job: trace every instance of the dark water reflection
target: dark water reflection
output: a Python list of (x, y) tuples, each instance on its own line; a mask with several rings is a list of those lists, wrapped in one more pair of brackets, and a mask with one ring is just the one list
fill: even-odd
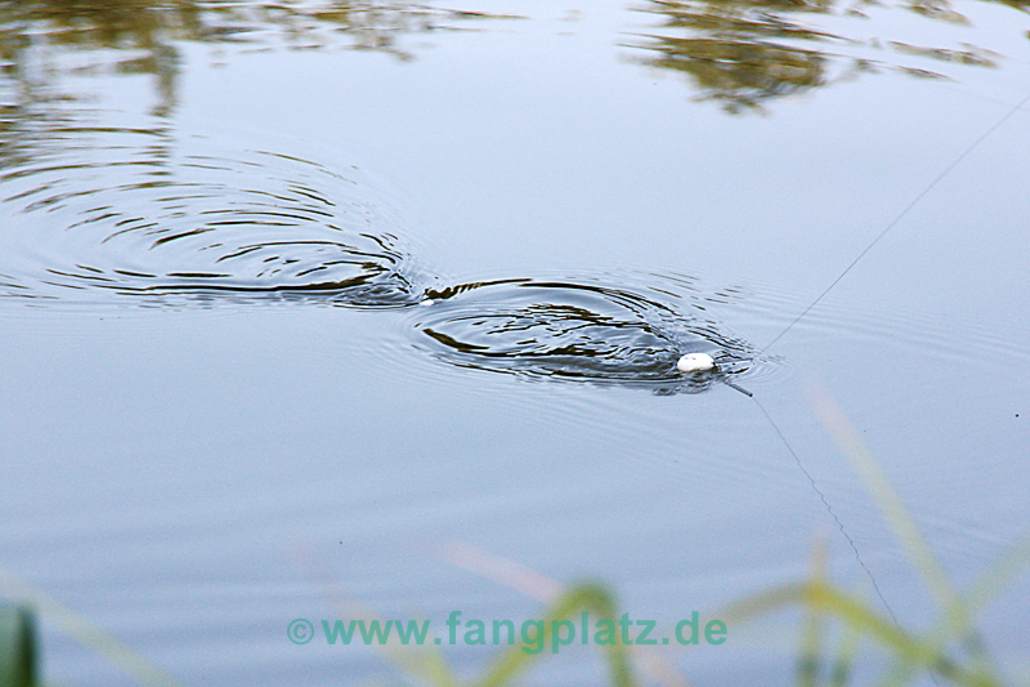
[[(653, 276), (633, 288), (624, 274), (618, 287), (586, 277), (577, 280), (507, 279), (468, 283), (427, 293), (430, 301), (417, 313), (415, 328), (426, 336), (418, 343), (440, 359), (459, 367), (509, 374), (532, 379), (557, 379), (648, 388), (657, 393), (698, 393), (725, 376), (741, 374), (751, 369), (753, 351), (747, 343), (726, 334), (720, 323), (706, 315), (689, 279)], [(686, 352), (707, 352), (717, 360), (718, 374), (682, 375), (676, 371), (676, 360)]]
[[(627, 47), (644, 51), (647, 57), (635, 58), (652, 67), (684, 73), (689, 79), (699, 99), (720, 102), (726, 111), (734, 113), (760, 109), (777, 98), (803, 93), (871, 73), (891, 71), (922, 78), (951, 78), (945, 63), (989, 68), (997, 66), (1003, 55), (966, 42), (956, 47), (918, 45), (901, 39), (899, 35), (874, 33), (881, 24), (875, 16), (887, 12), (913, 12), (932, 21), (968, 26), (971, 22), (946, 0), (904, 3), (886, 6), (878, 3), (825, 0), (655, 0), (637, 9), (660, 18), (654, 29), (625, 43)], [(939, 66), (932, 69), (905, 63), (908, 56), (930, 59)], [(1028, 2), (1005, 3), (1025, 13)]]
[[(210, 134), (192, 134), (172, 123), (185, 42), (209, 45), (212, 65), (234, 53), (303, 49), (356, 49), (383, 52), (408, 61), (415, 54), (400, 44), (404, 36), (444, 30), (472, 30), (512, 16), (407, 3), (354, 2), (248, 3), (126, 0), (104, 3), (0, 2), (0, 198), (13, 221), (0, 237), (6, 256), (0, 272), (0, 295), (9, 301), (104, 300), (110, 293), (157, 305), (188, 300), (302, 297), (353, 307), (396, 308), (436, 301), (417, 318), (418, 345), (450, 364), (535, 378), (552, 377), (697, 390), (673, 372), (678, 355), (701, 349), (715, 354), (725, 375), (745, 371), (752, 363), (749, 345), (725, 334), (717, 320), (681, 315), (691, 306), (639, 295), (664, 291), (664, 285), (573, 278), (508, 278), (433, 288), (383, 210), (385, 203), (360, 181), (357, 169), (341, 170), (310, 161), (286, 147), (221, 148)], [(895, 6), (828, 0), (656, 0), (635, 8), (658, 24), (622, 43), (647, 65), (688, 75), (699, 99), (720, 102), (729, 113), (763, 109), (769, 102), (882, 70), (942, 78), (948, 74), (904, 63), (905, 58), (984, 69), (999, 66), (1002, 54), (971, 45), (933, 47), (875, 31), (879, 14), (905, 12), (929, 21), (967, 28), (971, 20), (945, 0), (923, 0)], [(114, 126), (110, 112), (97, 103), (96, 78), (138, 74), (155, 76), (157, 102), (146, 119)], [(1008, 2), (1008, 6), (1025, 13), (1027, 2)]]
[(347, 49), (381, 52), (407, 62), (415, 57), (414, 49), (401, 43), (404, 36), (434, 32), (478, 30), (481, 20), (512, 18), (473, 10), (440, 8), (405, 2), (387, 3), (368, 0), (350, 2), (252, 3), (213, 3), (179, 0), (157, 3), (150, 0), (115, 0), (108, 2), (58, 2), (9, 0), (0, 3), (0, 56), (4, 77), (15, 82), (21, 101), (43, 97), (82, 98), (90, 95), (80, 91), (50, 92), (62, 70), (59, 58), (73, 52), (91, 52), (92, 64), (71, 68), (78, 74), (154, 75), (158, 100), (152, 113), (165, 116), (175, 108), (177, 83), (182, 64), (181, 41), (199, 42), (211, 46), (210, 62), (216, 66), (224, 60), (226, 50), (254, 53), (278, 49), (305, 50)]
[[(0, 86), (0, 105), (7, 114), (32, 102), (91, 98), (89, 91), (62, 83), (69, 76), (112, 74), (153, 76), (156, 100), (151, 113), (167, 116), (176, 106), (183, 40), (208, 45), (210, 65), (217, 66), (228, 59), (228, 51), (247, 53), (287, 50), (359, 50), (381, 52), (409, 62), (431, 33), (488, 30), (517, 15), (399, 2), (204, 3), (186, 0), (157, 3), (147, 0), (53, 3), (0, 1), (0, 64), (5, 83)], [(621, 45), (632, 49), (631, 59), (655, 68), (686, 74), (697, 99), (715, 101), (731, 113), (762, 109), (777, 98), (811, 91), (867, 74), (888, 71), (924, 78), (958, 78), (951, 66), (997, 67), (1005, 55), (975, 44), (974, 24), (961, 9), (946, 0), (914, 0), (888, 5), (857, 0), (653, 0), (630, 8), (658, 19), (623, 37)], [(971, 36), (954, 45), (927, 45), (898, 34), (896, 25), (883, 20), (892, 13), (914, 14), (932, 23), (965, 28)], [(1026, 15), (1030, 2), (1010, 0), (999, 3)], [(65, 65), (63, 60), (72, 54), (90, 53), (90, 62)], [(1025, 33), (1026, 23), (1013, 22), (1013, 31)], [(418, 47), (403, 39), (420, 35)]]
[[(685, 380), (674, 372), (678, 355), (701, 350), (715, 354), (724, 375), (748, 371), (752, 357), (749, 345), (726, 334), (716, 319), (697, 316), (690, 305), (640, 294), (666, 292), (667, 284), (628, 284), (623, 279), (507, 278), (433, 289), (383, 210), (384, 201), (359, 181), (357, 170), (332, 169), (283, 148), (224, 149), (209, 134), (191, 134), (172, 124), (185, 41), (209, 45), (212, 64), (228, 54), (286, 49), (354, 49), (380, 51), (408, 61), (415, 54), (400, 44), (405, 35), (483, 27), (508, 16), (406, 3), (334, 2), (210, 4), (183, 0), (159, 4), (142, 0), (107, 3), (0, 3), (0, 189), (6, 212), (19, 220), (0, 237), (7, 256), (0, 271), (0, 295), (11, 301), (104, 301), (111, 293), (155, 305), (202, 300), (299, 297), (353, 307), (395, 308), (436, 301), (416, 317), (417, 346), (452, 365), (530, 377), (647, 385), (659, 391), (702, 391), (712, 380)], [(894, 8), (832, 1), (746, 0), (655, 0), (640, 9), (659, 25), (625, 43), (647, 65), (688, 74), (700, 99), (720, 102), (730, 113), (758, 109), (777, 98), (821, 88), (861, 74), (886, 69), (921, 76), (946, 75), (883, 58), (884, 46), (894, 55), (981, 68), (996, 67), (1002, 56), (974, 46), (928, 47), (890, 35), (863, 40), (856, 28), (876, 12), (911, 12), (931, 21), (966, 26), (969, 20), (946, 2), (917, 2)], [(93, 77), (138, 74), (155, 76), (157, 102), (146, 121), (116, 126), (96, 101)]]
[[(183, 0), (159, 5), (139, 0), (113, 3), (8, 3), (0, 6), (0, 37), (4, 67), (0, 129), (0, 208), (10, 221), (0, 233), (0, 298), (9, 303), (215, 307), (219, 304), (298, 300), (357, 308), (408, 308), (430, 300), (434, 304), (416, 309), (410, 330), (417, 348), (450, 365), (537, 379), (547, 378), (645, 387), (658, 393), (701, 392), (720, 378), (749, 371), (753, 366), (749, 344), (725, 333), (720, 323), (704, 310), (703, 297), (666, 278), (630, 279), (625, 275), (504, 278), (446, 286), (418, 264), (384, 198), (365, 182), (357, 166), (326, 166), (264, 136), (261, 145), (227, 147), (218, 133), (189, 131), (173, 121), (184, 40), (238, 52), (339, 47), (383, 51), (405, 60), (413, 57), (397, 43), (403, 35), (448, 29), (471, 29), (504, 16), (410, 4), (373, 3), (207, 4)], [(156, 76), (157, 104), (146, 117), (126, 117), (105, 106), (91, 91), (97, 79), (135, 74)], [(719, 362), (718, 374), (685, 377), (675, 370), (678, 356), (693, 351), (710, 352)], [(83, 54), (87, 58), (66, 69), (64, 62)]]

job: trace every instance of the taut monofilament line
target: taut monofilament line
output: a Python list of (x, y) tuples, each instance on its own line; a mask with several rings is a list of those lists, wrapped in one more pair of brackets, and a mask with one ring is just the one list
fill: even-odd
[[(859, 263), (883, 238), (892, 230), (941, 182), (989, 137), (1030, 101), (1030, 93), (1028, 93), (971, 142), (906, 205), (900, 211), (813, 300), (757, 353), (762, 354), (779, 341), (818, 305)], [(819, 487), (786, 436), (758, 398), (749, 392), (724, 379), (724, 383), (752, 398), (766, 420), (824, 505), (827, 511), (848, 543), (859, 565), (870, 580), (877, 597), (886, 609), (896, 626), (898, 620), (872, 572), (863, 559), (854, 538), (849, 534), (843, 522), (834, 511), (825, 495)], [(975, 633), (968, 640), (979, 641)], [(930, 678), (937, 684), (936, 676), (931, 672)]]
[(998, 129), (1019, 110), (1030, 101), (1029, 93), (971, 142), (902, 209), (810, 303), (782, 330), (760, 350), (759, 354), (763, 353), (775, 344), (786, 334), (833, 290), (856, 265), (894, 228), (944, 179), (993, 133)]

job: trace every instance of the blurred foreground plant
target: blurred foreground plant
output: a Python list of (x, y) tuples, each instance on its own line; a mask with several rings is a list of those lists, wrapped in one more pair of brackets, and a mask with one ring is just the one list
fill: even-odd
[[(964, 594), (956, 592), (902, 502), (838, 406), (825, 392), (813, 391), (813, 405), (818, 416), (863, 481), (937, 603), (940, 615), (930, 629), (922, 633), (910, 631), (879, 611), (874, 603), (834, 585), (827, 579), (824, 547), (817, 547), (810, 578), (759, 592), (731, 605), (721, 616), (743, 622), (787, 608), (800, 608), (805, 614), (796, 678), (798, 687), (844, 687), (853, 684), (853, 668), (859, 645), (872, 643), (885, 651), (891, 661), (889, 669), (879, 684), (892, 687), (909, 684), (930, 674), (936, 683), (975, 687), (999, 687), (1005, 683), (1000, 670), (988, 656), (973, 621), (977, 614), (1030, 562), (1030, 540), (1023, 540), (983, 574)], [(524, 652), (521, 645), (506, 649), (485, 676), (470, 683), (459, 681), (438, 655), (436, 666), (442, 667), (444, 679), (428, 681), (435, 687), (469, 684), (479, 687), (506, 687), (542, 656)], [(582, 609), (601, 610), (612, 618), (618, 615), (611, 593), (602, 586), (590, 584), (569, 587), (548, 605), (547, 619), (569, 619)], [(641, 646), (618, 646), (609, 648), (609, 680), (616, 687), (625, 687), (637, 684), (628, 657), (639, 657)], [(526, 587), (518, 579), (534, 578), (537, 584), (560, 590), (559, 584), (523, 567), (520, 573), (486, 574), (513, 587)], [(841, 630), (838, 645), (829, 656), (823, 640), (830, 634), (828, 625), (835, 622)], [(483, 573), (490, 563), (475, 563), (466, 566)], [(675, 684), (686, 684), (685, 678), (673, 679)]]
[[(727, 607), (719, 617), (742, 622), (785, 609), (802, 609), (804, 617), (795, 683), (800, 687), (846, 687), (854, 683), (854, 663), (860, 645), (873, 644), (887, 653), (891, 665), (879, 684), (895, 687), (932, 675), (935, 683), (973, 687), (999, 687), (1004, 684), (1000, 669), (987, 654), (973, 622), (976, 616), (1030, 561), (1030, 540), (1024, 540), (987, 571), (962, 595), (954, 589), (898, 496), (836, 404), (823, 393), (816, 393), (813, 404), (818, 415), (864, 482), (935, 599), (940, 615), (933, 627), (921, 633), (906, 629), (866, 599), (844, 590), (827, 580), (825, 547), (817, 546), (809, 578), (759, 592)], [(545, 602), (540, 643), (550, 644), (556, 621), (571, 620), (584, 611), (613, 620), (621, 615), (610, 589), (591, 582), (567, 587), (513, 561), (501, 559), (465, 545), (454, 545), (447, 554), (452, 562)], [(101, 653), (143, 687), (174, 687), (176, 681), (82, 617), (0, 568), (0, 596), (26, 600), (78, 642)], [(546, 654), (527, 650), (530, 644), (516, 643), (501, 651), (479, 678), (461, 680), (437, 647), (379, 646), (412, 681), (436, 687), (510, 687)], [(674, 687), (685, 687), (688, 681), (648, 647), (617, 642), (603, 647), (611, 687), (636, 687), (636, 668), (651, 682)], [(35, 641), (26, 642), (24, 610), (0, 613), (0, 687), (35, 687), (24, 675), (35, 673)], [(372, 618), (372, 613), (348, 603), (348, 616)], [(832, 651), (825, 646), (825, 637), (840, 636)], [(833, 636), (830, 625), (841, 631)]]

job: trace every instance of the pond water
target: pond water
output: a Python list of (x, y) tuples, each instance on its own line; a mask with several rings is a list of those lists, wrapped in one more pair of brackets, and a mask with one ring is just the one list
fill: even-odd
[[(811, 389), (833, 397), (855, 426), (956, 586), (970, 585), (1027, 530), (1030, 374), (1030, 194), (1030, 5), (1019, 1), (814, 2), (665, 0), (440, 4), (369, 2), (207, 3), (191, 0), (52, 3), (0, 2), (0, 577), (33, 585), (184, 685), (400, 684), (404, 676), (373, 647), (296, 646), (285, 638), (290, 619), (345, 617), (359, 607), (385, 617), (539, 617), (545, 581), (603, 580), (631, 616), (669, 623), (807, 575), (814, 547), (826, 541), (832, 578), (905, 627), (931, 627), (935, 601), (876, 503), (816, 416)], [(731, 627), (726, 645), (670, 650), (663, 660), (692, 684), (791, 684), (798, 644), (797, 613)], [(1009, 583), (978, 623), (990, 654), (1013, 679), (1029, 671), (1030, 581)], [(53, 685), (135, 685), (134, 677), (44, 613), (45, 668)], [(578, 648), (547, 659), (524, 678), (531, 685), (602, 684), (605, 668), (593, 648)], [(464, 645), (444, 651), (463, 676), (480, 674), (497, 649)], [(688, 351), (714, 355), (714, 374), (680, 375), (675, 360)], [(861, 680), (879, 673), (884, 655), (866, 646), (857, 667)], [(862, 259), (809, 312), (805, 309), (860, 255)], [(914, 201), (919, 200), (864, 256), (863, 251)]]

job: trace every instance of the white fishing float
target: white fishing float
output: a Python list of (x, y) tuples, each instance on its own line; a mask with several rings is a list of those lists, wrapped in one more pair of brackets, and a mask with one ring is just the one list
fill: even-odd
[(677, 368), (680, 372), (687, 373), (709, 371), (716, 367), (715, 362), (711, 355), (701, 352), (696, 352), (692, 353), (688, 353), (679, 358), (677, 364)]

